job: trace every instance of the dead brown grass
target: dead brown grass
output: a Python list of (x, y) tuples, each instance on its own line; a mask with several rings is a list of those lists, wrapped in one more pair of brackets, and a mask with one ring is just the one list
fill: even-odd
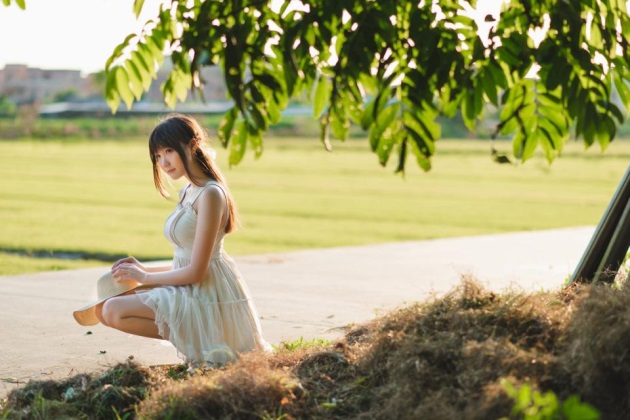
[[(630, 418), (630, 294), (626, 289), (607, 286), (575, 286), (558, 293), (496, 293), (486, 290), (473, 280), (465, 278), (459, 287), (442, 298), (401, 308), (371, 322), (353, 327), (343, 338), (332, 345), (277, 351), (272, 354), (253, 353), (244, 356), (236, 363), (219, 370), (198, 371), (191, 376), (181, 367), (173, 366), (145, 368), (131, 363), (117, 366), (98, 377), (79, 376), (64, 382), (46, 382), (32, 383), (11, 393), (0, 413), (9, 418), (29, 417), (45, 408), (51, 413), (77, 418), (111, 418), (117, 414), (136, 418), (173, 419), (215, 418), (220, 419), (347, 419), (393, 419), (422, 418), (445, 419), (488, 419), (509, 416), (513, 403), (499, 383), (506, 378), (516, 386), (526, 383), (541, 391), (552, 391), (562, 400), (576, 394), (597, 408), (605, 419)], [(68, 388), (73, 388), (76, 394), (64, 400)]]

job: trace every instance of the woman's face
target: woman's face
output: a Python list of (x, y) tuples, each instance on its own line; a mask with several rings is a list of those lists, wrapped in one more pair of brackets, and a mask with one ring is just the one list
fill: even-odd
[(168, 147), (158, 149), (155, 156), (156, 161), (160, 168), (174, 180), (178, 180), (182, 177), (187, 176), (186, 170), (183, 162), (176, 150)]

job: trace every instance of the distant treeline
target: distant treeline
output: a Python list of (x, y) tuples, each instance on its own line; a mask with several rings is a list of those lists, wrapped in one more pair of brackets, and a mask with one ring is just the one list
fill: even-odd
[[(37, 139), (58, 138), (77, 139), (108, 139), (117, 138), (122, 140), (148, 136), (161, 116), (138, 116), (124, 118), (116, 117), (44, 118), (23, 113), (15, 116), (0, 118), (0, 140), (26, 138)], [(320, 132), (320, 126), (317, 120), (309, 116), (292, 116), (283, 118), (279, 123), (271, 127), (267, 135), (271, 136), (312, 137), (319, 138)], [(449, 120), (441, 119), (442, 138), (472, 138), (489, 139), (496, 126), (496, 119), (491, 116), (485, 120), (480, 122), (475, 133), (471, 133), (464, 125), (462, 119), (457, 117)], [(209, 131), (210, 135), (214, 136), (221, 120), (222, 115), (197, 115), (199, 119)], [(626, 122), (618, 130), (617, 138), (630, 138), (630, 123)], [(366, 133), (360, 126), (353, 126), (350, 131), (350, 138), (364, 138)]]
[[(39, 139), (53, 138), (88, 139), (134, 138), (148, 136), (160, 117), (156, 116), (147, 116), (123, 118), (101, 118), (91, 117), (69, 118), (49, 118), (16, 116), (11, 118), (0, 118), (0, 139), (34, 138)], [(272, 136), (313, 137), (319, 138), (320, 125), (316, 119), (306, 116), (286, 117), (277, 124), (271, 127), (267, 135)], [(443, 133), (445, 137), (472, 137), (463, 124), (443, 124)], [(213, 136), (221, 120), (221, 115), (197, 116)], [(360, 127), (356, 126), (350, 130), (350, 138), (363, 137), (367, 134)]]

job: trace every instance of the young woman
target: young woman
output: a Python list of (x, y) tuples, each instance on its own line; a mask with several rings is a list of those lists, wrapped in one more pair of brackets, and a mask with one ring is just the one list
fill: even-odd
[(235, 204), (224, 179), (215, 162), (205, 148), (208, 139), (207, 134), (195, 119), (181, 114), (172, 114), (158, 124), (150, 135), (149, 146), (155, 186), (164, 197), (169, 197), (161, 178), (164, 173), (174, 180), (185, 178), (190, 182), (180, 191), (180, 199), (174, 212), (167, 218), (164, 229), (165, 236), (175, 247), (172, 267), (147, 267), (132, 257), (119, 260), (112, 267), (113, 278), (117, 281), (136, 281), (144, 286), (124, 295), (110, 298), (96, 307), (96, 316), (104, 325), (129, 333), (147, 337), (169, 339), (185, 362), (221, 365), (236, 358), (240, 353), (258, 349), (268, 350), (271, 346), (263, 340), (259, 319), (248, 290), (233, 261), (223, 250), (223, 237), (237, 227), (238, 222)]

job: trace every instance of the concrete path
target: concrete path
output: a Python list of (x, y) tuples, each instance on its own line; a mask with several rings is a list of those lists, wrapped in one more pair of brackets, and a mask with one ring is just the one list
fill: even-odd
[[(237, 257), (235, 259), (251, 290), (261, 317), (265, 338), (275, 344), (301, 337), (334, 339), (341, 336), (344, 325), (364, 322), (385, 311), (449, 291), (460, 282), (462, 275), (472, 275), (488, 288), (499, 291), (513, 286), (528, 291), (559, 288), (577, 264), (590, 240), (594, 226), (553, 230), (420, 241)], [(11, 389), (30, 380), (60, 379), (82, 373), (100, 370), (131, 357), (138, 362), (149, 365), (179, 363), (175, 350), (169, 343), (128, 335), (102, 326), (82, 327), (73, 320), (72, 311), (95, 299), (95, 282), (109, 267), (0, 277), (0, 398), (4, 398)]]

